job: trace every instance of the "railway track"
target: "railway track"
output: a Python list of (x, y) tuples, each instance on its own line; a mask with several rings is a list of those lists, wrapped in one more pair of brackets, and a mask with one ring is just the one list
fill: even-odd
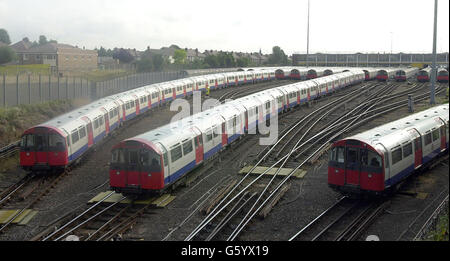
[[(374, 107), (379, 105), (381, 101), (385, 101), (389, 99), (389, 95), (386, 95), (387, 91), (380, 91), (374, 97), (378, 96), (380, 97), (370, 99), (371, 103), (363, 110), (359, 111), (357, 115), (352, 117), (344, 122), (342, 117), (337, 119), (333, 124), (328, 126), (325, 130), (313, 136), (310, 140), (315, 139), (319, 141), (324, 139), (318, 139), (318, 134), (329, 140), (320, 143), (321, 145), (311, 153), (286, 176), (274, 188), (272, 183), (275, 177), (291, 156), (292, 152), (304, 147), (305, 143), (299, 145), (300, 141), (299, 139), (290, 152), (274, 163), (264, 172), (244, 186), (243, 181), (248, 177), (251, 172), (265, 157), (271, 153), (270, 148), (260, 160), (242, 179), (232, 190), (214, 209), (210, 214), (206, 216), (203, 220), (184, 240), (192, 240), (197, 239), (197, 237), (206, 226), (211, 226), (212, 221), (217, 219), (216, 217), (223, 211), (227, 209), (232, 209), (237, 207), (231, 207), (231, 202), (240, 201), (240, 197), (249, 190), (250, 187), (266, 173), (273, 168), (277, 169), (275, 174), (262, 191), (251, 207), (241, 220), (232, 233), (228, 236), (227, 240), (234, 240), (242, 230), (263, 207), (279, 193), (280, 188), (283, 187), (292, 174), (319, 153), (324, 151), (329, 143), (336, 138), (346, 132), (356, 128), (367, 121), (405, 105), (405, 100), (385, 106), (382, 110), (378, 110)], [(428, 94), (426, 93), (415, 97), (414, 103), (424, 99)], [(239, 186), (243, 187), (239, 192), (232, 194)], [(419, 86), (413, 86), (418, 90), (422, 87)], [(262, 196), (269, 191), (269, 195)], [(402, 95), (397, 93), (395, 97)], [(347, 122), (347, 125), (342, 124)]]
[(374, 219), (384, 210), (389, 203), (389, 201), (382, 200), (368, 201), (357, 199), (352, 199), (347, 197), (343, 197), (330, 207), (323, 212), (289, 239), (289, 241), (349, 241), (356, 240), (363, 230), (369, 226)]
[[(0, 232), (4, 233), (7, 227), (8, 227), (12, 224), (14, 220), (27, 210), (30, 209), (54, 188), (58, 182), (60, 182), (63, 177), (69, 174), (70, 170), (68, 169), (63, 172), (64, 173), (55, 174), (51, 176), (42, 177), (40, 176), (30, 175), (25, 177), (17, 183), (13, 185), (2, 194), (1, 201), (3, 206), (9, 203), (8, 208), (14, 207), (19, 208), (14, 215), (10, 216), (4, 223), (0, 228)], [(8, 202), (14, 200), (14, 202)], [(27, 188), (23, 190), (23, 188)]]

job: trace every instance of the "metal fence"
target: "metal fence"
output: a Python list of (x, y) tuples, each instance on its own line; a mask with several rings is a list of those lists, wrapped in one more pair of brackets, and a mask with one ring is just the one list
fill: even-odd
[(6, 75), (6, 74), (0, 75), (0, 107), (8, 107), (26, 104), (32, 104), (49, 101), (56, 100), (85, 98), (95, 100), (113, 94), (144, 86), (149, 84), (172, 80), (186, 77), (186, 72), (176, 71), (174, 72), (158, 72), (142, 73), (125, 76), (101, 82), (94, 82), (78, 77), (63, 77), (51, 75), (29, 74)]
[(183, 78), (187, 76), (187, 72), (177, 71), (170, 72), (159, 72), (141, 73), (130, 75), (125, 76), (102, 82), (93, 83), (91, 90), (92, 91), (91, 95), (92, 99), (96, 99), (110, 95), (141, 87), (150, 84), (173, 80)]

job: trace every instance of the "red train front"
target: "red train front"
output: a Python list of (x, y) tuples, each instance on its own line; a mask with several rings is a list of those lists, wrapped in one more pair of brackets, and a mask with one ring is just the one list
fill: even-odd
[(442, 69), (438, 71), (437, 77), (437, 81), (440, 82), (448, 82), (449, 80), (449, 74), (447, 70), (446, 69)]
[(384, 182), (384, 171), (382, 155), (379, 154), (374, 148), (369, 145), (357, 140), (341, 140), (333, 144), (329, 155), (328, 176), (328, 182), (329, 186), (342, 192), (347, 193), (360, 193), (363, 191), (369, 191), (373, 193), (381, 192), (385, 189)]
[(47, 171), (53, 169), (64, 168), (68, 163), (68, 155), (66, 139), (58, 129), (49, 127), (39, 126), (41, 127), (36, 127), (26, 130), (22, 136), (20, 148), (20, 164), (23, 169), (31, 171)]
[(117, 192), (128, 193), (141, 193), (144, 191), (161, 191), (164, 187), (165, 183), (164, 176), (164, 168), (161, 168), (163, 162), (163, 158), (159, 149), (152, 144), (145, 141), (127, 140), (120, 143), (113, 148), (109, 174), (110, 178), (110, 187)]

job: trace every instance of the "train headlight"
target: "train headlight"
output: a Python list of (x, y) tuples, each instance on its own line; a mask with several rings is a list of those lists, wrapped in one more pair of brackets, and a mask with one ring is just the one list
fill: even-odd
[(28, 152), (27, 151), (26, 156), (30, 156), (30, 153)]
[(372, 176), (372, 174), (368, 174), (368, 178), (371, 178)]
[(148, 177), (151, 177), (151, 175), (152, 174), (148, 173)]
[(120, 172), (118, 171), (115, 173), (118, 175), (120, 175)]

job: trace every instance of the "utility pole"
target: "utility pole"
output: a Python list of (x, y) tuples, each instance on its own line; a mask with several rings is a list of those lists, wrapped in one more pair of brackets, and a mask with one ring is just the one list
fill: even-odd
[(431, 72), (431, 91), (430, 104), (433, 105), (435, 104), (435, 90), (436, 74), (437, 70), (436, 69), (436, 63), (437, 57), (436, 50), (437, 22), (437, 12), (438, 0), (435, 0), (434, 13), (434, 23), (433, 42), (433, 58)]
[(309, 60), (309, 24), (310, 8), (310, 0), (308, 0), (308, 11), (307, 20), (308, 18), (307, 23), (307, 48), (306, 63), (307, 68), (309, 65), (308, 58)]

